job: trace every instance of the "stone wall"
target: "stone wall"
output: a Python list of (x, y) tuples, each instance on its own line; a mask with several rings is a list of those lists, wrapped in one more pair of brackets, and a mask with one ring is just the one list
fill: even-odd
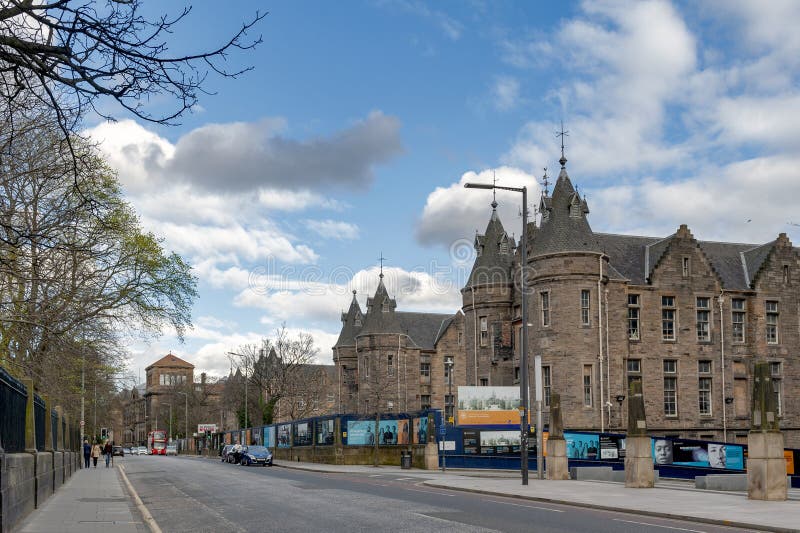
[(69, 477), (79, 467), (79, 454), (74, 452), (40, 452), (35, 454), (29, 453), (0, 453), (0, 531), (10, 531), (31, 512), (42, 505)]
[[(275, 460), (308, 462), (330, 464), (359, 465), (373, 465), (374, 446), (333, 446), (316, 447), (310, 446), (279, 449), (274, 450)], [(400, 466), (401, 451), (412, 450), (412, 465), (416, 468), (425, 468), (424, 455), (425, 445), (380, 446), (378, 450), (378, 463), (382, 465)]]

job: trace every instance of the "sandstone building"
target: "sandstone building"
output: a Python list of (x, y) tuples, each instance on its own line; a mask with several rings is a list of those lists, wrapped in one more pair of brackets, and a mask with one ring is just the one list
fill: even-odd
[[(744, 443), (749, 426), (753, 363), (769, 361), (787, 446), (800, 447), (800, 366), (800, 255), (784, 233), (763, 245), (699, 241), (684, 224), (666, 238), (595, 233), (588, 224), (588, 203), (573, 187), (562, 155), (560, 172), (552, 194), (543, 194), (539, 203), (540, 220), (528, 223), (528, 262), (522, 270), (518, 243), (507, 234), (493, 206), (485, 233), (475, 236), (476, 259), (466, 286), (462, 290), (462, 309), (451, 315), (399, 312), (381, 280), (363, 313), (354, 295), (333, 352), (337, 371), (339, 412), (409, 411), (430, 406), (450, 410), (454, 400), (448, 396), (447, 361), (453, 361), (453, 386), (519, 385), (522, 298), (526, 297), (529, 311), (529, 356), (542, 355), (546, 413), (550, 391), (560, 392), (565, 425), (574, 430), (622, 430), (626, 416), (624, 399), (631, 381), (642, 381), (651, 434)], [(526, 278), (526, 294), (521, 294), (521, 272)]]

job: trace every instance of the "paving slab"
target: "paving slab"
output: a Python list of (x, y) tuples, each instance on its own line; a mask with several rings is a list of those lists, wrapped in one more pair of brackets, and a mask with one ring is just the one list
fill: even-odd
[(117, 468), (106, 468), (98, 464), (98, 468), (80, 469), (46, 501), (44, 505), (32, 513), (18, 528), (19, 533), (107, 533), (111, 530), (115, 533), (145, 533), (149, 531), (142, 521), (136, 509), (132, 507), (132, 500), (124, 487)]

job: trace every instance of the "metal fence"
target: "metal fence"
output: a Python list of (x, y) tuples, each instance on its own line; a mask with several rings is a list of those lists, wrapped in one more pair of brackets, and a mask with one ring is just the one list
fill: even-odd
[(34, 407), (35, 429), (35, 443), (37, 451), (44, 451), (45, 447), (45, 433), (46, 411), (45, 403), (41, 397), (35, 394), (34, 395)]
[(0, 367), (0, 448), (7, 452), (20, 452), (25, 450), (25, 413), (28, 394), (24, 385)]
[(51, 433), (52, 441), (51, 445), (54, 450), (58, 448), (57, 444), (58, 430), (58, 412), (55, 410), (51, 410)]

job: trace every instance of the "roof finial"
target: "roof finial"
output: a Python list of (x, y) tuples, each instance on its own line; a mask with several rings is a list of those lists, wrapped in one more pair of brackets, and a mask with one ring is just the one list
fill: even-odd
[(549, 184), (549, 177), (547, 174), (547, 166), (542, 169), (544, 170), (544, 174), (542, 179), (542, 183), (544, 187), (544, 195), (547, 196), (549, 192), (548, 190)]
[[(493, 201), (491, 205), (494, 211), (498, 205), (496, 201), (496, 190), (497, 189), (493, 188)], [(496, 177), (496, 173), (493, 169), (493, 185), (496, 186), (497, 181)]]
[(565, 165), (567, 161), (565, 154), (564, 137), (569, 136), (569, 131), (564, 130), (563, 121), (562, 119), (561, 124), (561, 130), (555, 134), (561, 138), (561, 157), (559, 161), (562, 169), (565, 169)]
[(382, 280), (384, 276), (383, 271), (383, 263), (386, 258), (384, 257), (383, 256), (381, 251), (379, 259), (380, 263), (380, 272), (379, 276)]

